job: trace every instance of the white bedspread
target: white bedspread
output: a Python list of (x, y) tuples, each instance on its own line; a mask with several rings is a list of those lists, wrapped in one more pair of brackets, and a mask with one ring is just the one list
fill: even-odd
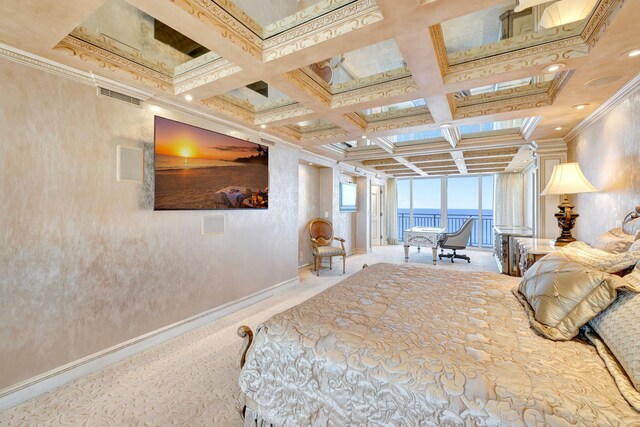
[(256, 338), (240, 376), (240, 388), (255, 403), (262, 418), (279, 425), (303, 426), (314, 425), (528, 426), (619, 425), (640, 424), (640, 416), (621, 396), (604, 364), (592, 346), (583, 342), (554, 342), (541, 337), (531, 330), (522, 307), (509, 290), (518, 284), (518, 279), (490, 273), (462, 272), (418, 266), (378, 264), (369, 267), (305, 302), (270, 318)]

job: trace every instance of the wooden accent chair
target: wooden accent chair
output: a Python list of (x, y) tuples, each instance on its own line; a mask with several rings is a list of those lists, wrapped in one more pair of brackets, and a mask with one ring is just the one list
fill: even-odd
[[(324, 257), (329, 257), (329, 265), (332, 270), (332, 258), (335, 256), (343, 256), (343, 274), (345, 273), (346, 267), (346, 252), (344, 244), (345, 240), (342, 238), (333, 236), (333, 228), (331, 223), (321, 218), (316, 218), (310, 222), (309, 227), (310, 236), (313, 247), (312, 251), (314, 258), (314, 269), (319, 277), (320, 260)], [(337, 247), (332, 245), (333, 240), (339, 241), (342, 247)]]

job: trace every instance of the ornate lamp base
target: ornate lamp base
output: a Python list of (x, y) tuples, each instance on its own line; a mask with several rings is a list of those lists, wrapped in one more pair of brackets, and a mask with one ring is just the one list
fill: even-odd
[(571, 204), (565, 195), (563, 201), (558, 207), (560, 211), (554, 214), (561, 232), (560, 236), (550, 242), (554, 246), (562, 246), (577, 240), (571, 235), (571, 231), (575, 224), (575, 221), (579, 214), (573, 212), (574, 205)]

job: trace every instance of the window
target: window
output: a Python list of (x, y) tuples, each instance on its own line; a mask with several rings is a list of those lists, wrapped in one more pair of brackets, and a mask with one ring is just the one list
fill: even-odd
[[(397, 184), (398, 210), (398, 235), (399, 241), (403, 241), (405, 230), (413, 226), (428, 227), (446, 227), (448, 232), (456, 232), (469, 217), (475, 219), (468, 245), (473, 247), (486, 248), (493, 248), (493, 175), (466, 175), (462, 176), (435, 178), (416, 178), (398, 179)], [(443, 200), (442, 194), (446, 194)]]

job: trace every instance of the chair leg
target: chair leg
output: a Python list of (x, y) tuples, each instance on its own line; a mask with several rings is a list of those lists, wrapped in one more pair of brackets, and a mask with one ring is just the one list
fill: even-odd
[(315, 259), (314, 264), (315, 262), (315, 270), (317, 274), (318, 278), (319, 276), (319, 257), (316, 256)]
[(346, 270), (346, 255), (343, 255), (343, 274), (345, 274)]
[(332, 270), (332, 258), (334, 257), (330, 256), (329, 259), (330, 257), (330, 263), (329, 261), (330, 266), (330, 270)]

